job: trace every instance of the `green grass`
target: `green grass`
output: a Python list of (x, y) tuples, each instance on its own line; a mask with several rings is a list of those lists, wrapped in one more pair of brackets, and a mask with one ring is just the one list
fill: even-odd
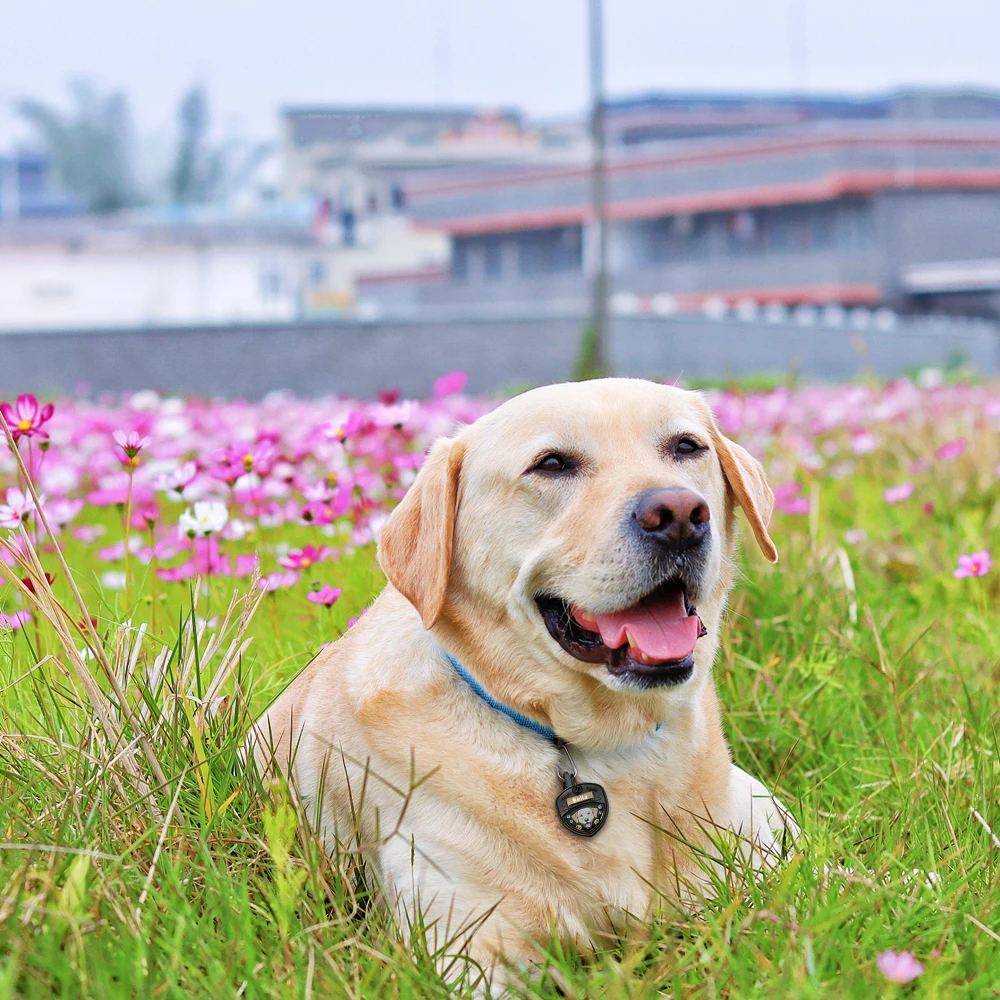
[[(1000, 556), (1000, 487), (992, 471), (997, 445), (983, 433), (960, 460), (928, 473), (922, 497), (887, 507), (881, 489), (899, 479), (905, 451), (889, 447), (864, 460), (852, 478), (816, 480), (810, 517), (777, 516), (773, 527), (783, 560), (773, 569), (747, 550), (715, 672), (736, 761), (780, 792), (805, 831), (794, 858), (757, 885), (737, 880), (701, 913), (661, 921), (647, 944), (583, 959), (553, 943), (548, 960), (569, 997), (983, 997), (1000, 995), (1000, 858), (998, 784), (997, 692), (1000, 679), (1000, 572), (961, 581), (951, 577), (959, 553), (985, 548)], [(234, 584), (216, 579), (196, 603), (185, 585), (160, 585), (155, 636), (143, 638), (132, 672), (124, 675), (134, 634), (116, 623), (150, 620), (150, 578), (136, 577), (134, 608), (96, 584), (101, 569), (91, 550), (70, 539), (65, 548), (131, 709), (117, 707), (97, 663), (86, 661), (126, 742), (112, 747), (74, 668), (45, 622), (0, 635), (0, 997), (444, 997), (452, 994), (435, 971), (433, 956), (400, 948), (394, 928), (359, 889), (355, 858), (327, 859), (279, 792), (264, 793), (241, 769), (238, 752), (249, 721), (382, 585), (370, 548), (332, 568), (346, 594), (331, 613), (305, 602), (301, 591), (265, 596), (245, 632), (253, 644), (236, 660), (212, 714), (197, 714), (228, 646), (208, 657), (211, 626), (195, 645), (191, 618), (224, 616)], [(887, 948), (913, 951), (927, 969), (910, 987), (891, 986), (879, 975), (874, 957)], [(869, 540), (845, 549), (855, 589), (844, 572), (843, 531), (865, 526)], [(166, 780), (160, 787), (134, 738), (143, 732)], [(559, 996), (552, 976), (543, 976), (531, 995)], [(53, 593), (69, 606), (69, 587), (58, 573)], [(312, 541), (311, 529), (295, 529), (284, 541)], [(146, 674), (161, 651), (162, 684)], [(937, 506), (932, 515), (920, 508), (929, 495)]]

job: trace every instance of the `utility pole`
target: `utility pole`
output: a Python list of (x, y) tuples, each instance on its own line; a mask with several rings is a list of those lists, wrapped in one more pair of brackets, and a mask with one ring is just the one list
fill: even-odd
[(607, 235), (606, 212), (607, 188), (604, 83), (603, 19), (602, 0), (587, 0), (589, 9), (590, 134), (592, 147), (591, 190), (592, 238), (589, 242), (591, 277), (591, 313), (577, 366), (577, 375), (586, 378), (605, 374), (609, 371), (607, 350), (608, 302)]

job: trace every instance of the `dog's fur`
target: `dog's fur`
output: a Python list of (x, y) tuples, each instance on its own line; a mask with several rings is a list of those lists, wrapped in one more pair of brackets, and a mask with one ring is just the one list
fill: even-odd
[[(762, 785), (730, 762), (712, 675), (737, 540), (734, 508), (742, 507), (764, 556), (778, 558), (766, 528), (774, 501), (759, 462), (721, 434), (699, 394), (640, 380), (608, 379), (540, 388), (516, 397), (433, 448), (414, 485), (383, 527), (378, 557), (390, 582), (365, 616), (310, 664), (258, 722), (253, 739), (258, 765), (287, 772), (327, 842), (365, 849), (382, 897), (406, 929), (418, 911), (443, 934), (480, 917), (464, 948), (488, 969), (501, 958), (530, 960), (533, 946), (554, 932), (584, 948), (619, 934), (669, 899), (682, 899), (706, 879), (703, 851), (721, 831), (743, 842), (744, 856), (759, 866), (777, 849), (787, 817)], [(694, 676), (682, 685), (641, 690), (565, 652), (548, 633), (533, 599), (548, 592), (586, 609), (609, 612), (639, 600), (656, 582), (622, 536), (630, 505), (645, 489), (667, 486), (691, 487), (709, 502), (712, 532), (696, 608), (709, 633), (696, 644)], [(445, 652), (452, 653), (494, 698), (548, 726), (569, 743), (582, 781), (601, 782), (611, 803), (608, 824), (592, 839), (578, 838), (562, 827), (554, 809), (561, 751), (480, 700), (450, 665)], [(528, 473), (543, 454), (572, 453), (581, 463), (578, 476), (547, 478)], [(699, 455), (677, 458), (666, 445), (682, 433), (707, 446)]]

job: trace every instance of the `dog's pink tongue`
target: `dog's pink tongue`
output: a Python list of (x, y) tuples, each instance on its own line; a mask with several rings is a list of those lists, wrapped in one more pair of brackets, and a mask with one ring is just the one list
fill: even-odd
[(658, 597), (655, 602), (646, 601), (627, 609), (612, 613), (587, 614), (586, 618), (595, 623), (604, 644), (610, 648), (618, 648), (627, 642), (635, 647), (649, 659), (663, 661), (683, 660), (693, 652), (701, 630), (701, 622), (696, 614), (687, 615), (682, 592), (678, 589), (673, 593)]

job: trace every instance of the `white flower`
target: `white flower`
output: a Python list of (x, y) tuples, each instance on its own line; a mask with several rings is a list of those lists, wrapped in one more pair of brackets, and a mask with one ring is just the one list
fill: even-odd
[(220, 501), (199, 501), (185, 511), (179, 518), (179, 530), (181, 534), (204, 536), (220, 531), (227, 522), (229, 515), (225, 504)]
[(228, 522), (223, 533), (223, 537), (229, 540), (239, 541), (248, 536), (254, 529), (254, 523), (234, 518)]
[(101, 583), (104, 588), (108, 590), (123, 590), (126, 585), (126, 575), (124, 572), (111, 570), (102, 574), (101, 579)]

